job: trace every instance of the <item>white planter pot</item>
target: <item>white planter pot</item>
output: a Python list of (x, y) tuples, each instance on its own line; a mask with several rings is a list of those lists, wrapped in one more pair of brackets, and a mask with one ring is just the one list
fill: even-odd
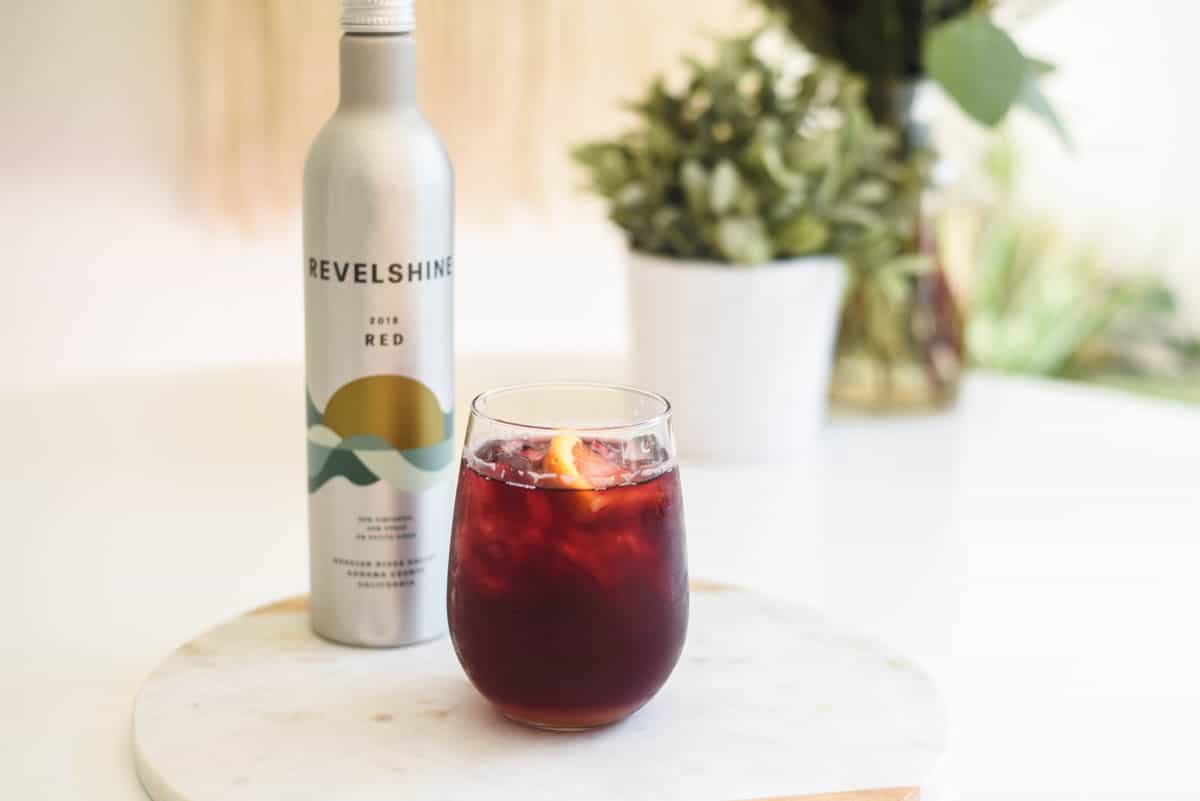
[(844, 264), (835, 257), (815, 257), (748, 267), (668, 259), (634, 252), (629, 257), (634, 377), (639, 386), (661, 393), (674, 405), (674, 433), (682, 456), (727, 461), (777, 461), (792, 458), (809, 443), (824, 421), (829, 378), (845, 278)]

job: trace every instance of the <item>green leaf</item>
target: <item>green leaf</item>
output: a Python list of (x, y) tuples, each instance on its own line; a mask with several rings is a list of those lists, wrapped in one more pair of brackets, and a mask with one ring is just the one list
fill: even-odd
[(830, 234), (828, 226), (811, 214), (801, 214), (786, 224), (776, 233), (775, 240), (783, 254), (794, 256), (806, 255), (817, 252), (827, 244)]
[(641, 184), (637, 182), (631, 182), (620, 189), (616, 194), (614, 199), (617, 206), (622, 206), (627, 207), (640, 205), (647, 197), (647, 193), (645, 187)]
[(1018, 100), (1021, 106), (1037, 116), (1041, 117), (1053, 130), (1058, 136), (1063, 145), (1070, 151), (1073, 147), (1072, 141), (1069, 133), (1061, 119), (1042, 91), (1036, 75), (1031, 70), (1026, 76)]
[(935, 267), (933, 260), (929, 255), (917, 253), (912, 253), (896, 257), (890, 261), (879, 270), (879, 274), (912, 277), (930, 273)]
[(697, 217), (701, 217), (708, 213), (708, 176), (706, 170), (698, 161), (688, 160), (682, 165), (680, 173), (680, 181), (683, 187), (688, 207), (692, 214)]
[(1028, 71), (1032, 73), (1036, 78), (1044, 77), (1055, 72), (1057, 68), (1055, 64), (1037, 58), (1026, 56), (1026, 63)]
[(572, 157), (576, 162), (590, 170), (593, 185), (597, 190), (607, 194), (614, 193), (629, 180), (624, 157), (619, 147), (602, 143), (580, 146), (572, 151)]
[(726, 159), (719, 162), (713, 172), (709, 187), (709, 204), (714, 212), (718, 215), (724, 214), (731, 209), (737, 197), (741, 182), (737, 168), (730, 160)]
[(852, 205), (839, 205), (826, 208), (827, 215), (830, 219), (838, 223), (859, 226), (865, 229), (875, 229), (883, 225), (885, 219), (881, 213), (865, 207)]
[(723, 219), (717, 224), (716, 239), (722, 254), (732, 262), (747, 264), (760, 264), (771, 260), (772, 256), (771, 246), (766, 228), (760, 219), (749, 217), (731, 217)]
[(991, 22), (983, 12), (973, 12), (949, 20), (931, 29), (925, 39), (925, 66), (929, 75), (938, 82), (969, 116), (989, 127), (1000, 123), (1020, 94), (1027, 74), (1026, 60), (1010, 36)]
[(835, 132), (822, 132), (809, 137), (795, 137), (785, 145), (787, 162), (794, 168), (805, 172), (821, 170), (833, 164), (837, 157), (839, 134)]
[(850, 200), (855, 203), (870, 205), (880, 204), (889, 198), (891, 190), (887, 183), (881, 180), (869, 179), (856, 184), (850, 195)]
[(780, 187), (788, 191), (797, 192), (803, 191), (806, 183), (805, 176), (801, 173), (790, 170), (786, 164), (781, 150), (773, 144), (764, 147), (761, 154), (762, 166), (768, 177)]

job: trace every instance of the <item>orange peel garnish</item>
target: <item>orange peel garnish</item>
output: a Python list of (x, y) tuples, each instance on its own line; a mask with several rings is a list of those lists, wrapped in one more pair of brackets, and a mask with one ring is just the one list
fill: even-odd
[(575, 448), (583, 445), (582, 440), (577, 436), (570, 434), (557, 434), (552, 437), (545, 456), (544, 467), (547, 472), (554, 474), (564, 488), (583, 490), (594, 489), (592, 485), (579, 469), (575, 455)]

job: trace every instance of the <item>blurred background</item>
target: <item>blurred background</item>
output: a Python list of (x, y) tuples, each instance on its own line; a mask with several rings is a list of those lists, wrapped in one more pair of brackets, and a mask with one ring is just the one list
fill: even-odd
[[(305, 148), (336, 102), (337, 3), (333, 0), (124, 0), (120, 3), (8, 0), (0, 8), (0, 192), (7, 259), (2, 316), (6, 384), (69, 383), (90, 375), (184, 367), (302, 360), (302, 315), (297, 202)], [(609, 0), (422, 0), (419, 4), (422, 104), (447, 141), (459, 178), (458, 342), (463, 352), (576, 351), (623, 353), (628, 346), (622, 235), (605, 221), (603, 204), (580, 193), (581, 175), (568, 156), (571, 145), (621, 130), (630, 122), (618, 101), (640, 96), (653, 75), (677, 70), (681, 53), (709, 54), (713, 35), (752, 28), (764, 12), (747, 0)], [(1043, 86), (1070, 133), (1069, 149), (1045, 126), (1015, 111), (997, 133), (982, 130), (936, 92), (926, 101), (932, 129), (963, 206), (976, 210), (964, 229), (978, 229), (980, 186), (981, 167), (1002, 141), (1008, 163), (1003, 203), (1020, 211), (1013, 217), (1053, 223), (1054, 237), (1078, 244), (1102, 280), (1068, 283), (1054, 292), (1103, 294), (1126, 277), (1155, 282), (1150, 339), (1175, 343), (1128, 368), (1095, 370), (1097, 379), (1178, 397), (1196, 397), (1195, 382), (1183, 364), (1188, 334), (1200, 325), (1200, 228), (1191, 223), (1200, 159), (1194, 144), (1200, 113), (1187, 99), (1200, 62), (1191, 34), (1200, 24), (1200, 5), (1183, 0), (1132, 5), (1114, 0), (1063, 0), (1005, 25), (1026, 53), (1055, 62)], [(949, 234), (956, 256), (948, 266), (964, 307), (971, 307), (972, 237)], [(973, 361), (1026, 372), (1065, 372), (1064, 361), (982, 352)]]
[[(1200, 227), (1192, 221), (1200, 177), (1200, 109), (1191, 100), (1200, 66), (1200, 4), (1189, 0), (845, 0), (417, 0), (421, 104), (447, 142), (458, 176), (457, 332), (460, 393), (534, 377), (620, 379), (629, 352), (652, 344), (631, 334), (625, 230), (611, 222), (614, 198), (585, 191), (598, 172), (570, 157), (573, 147), (647, 124), (621, 104), (644, 99), (655, 75), (684, 92), (690, 75), (741, 82), (716, 55), (715, 42), (759, 29), (770, 6), (987, 10), (1026, 55), (1054, 64), (1038, 81), (1068, 140), (1026, 107), (1014, 107), (994, 129), (975, 123), (931, 81), (923, 85), (912, 116), (939, 154), (927, 200), (937, 258), (956, 299), (944, 336), (915, 356), (917, 381), (946, 367), (939, 404), (953, 404), (959, 363), (978, 371), (956, 412), (894, 421), (846, 419), (799, 448), (785, 472), (688, 463), (689, 555), (695, 575), (734, 581), (795, 599), (898, 648), (934, 673), (947, 699), (959, 779), (978, 799), (1192, 799), (1198, 646), (1185, 632), (1196, 604), (1195, 470), (1200, 394)], [(28, 797), (76, 798), (108, 783), (139, 793), (128, 769), (128, 705), (142, 678), (181, 639), (221, 618), (306, 589), (301, 482), (303, 319), (299, 197), (305, 150), (337, 102), (338, 0), (3, 0), (0, 7), (0, 240), (4, 246), (0, 309), (0, 410), (14, 454), (0, 480), (19, 569), (0, 591), (12, 648), (0, 654), (9, 742), (29, 742), (42, 771), (16, 764), (0, 774), (31, 777)], [(749, 346), (710, 368), (748, 410), (726, 415), (711, 385), (679, 406), (780, 428), (788, 413), (764, 414), (756, 382), (727, 379), (754, 352), (766, 372), (795, 355), (769, 316), (711, 306)], [(920, 309), (899, 321), (880, 316), (882, 338), (919, 339)], [(898, 304), (930, 302), (919, 275), (902, 275)], [(983, 370), (1084, 382), (1118, 392), (1040, 381), (996, 379)], [(775, 338), (775, 366), (756, 346)], [(657, 345), (690, 339), (669, 328)], [(743, 186), (770, 195), (760, 175)], [(711, 328), (708, 309), (690, 322)]]

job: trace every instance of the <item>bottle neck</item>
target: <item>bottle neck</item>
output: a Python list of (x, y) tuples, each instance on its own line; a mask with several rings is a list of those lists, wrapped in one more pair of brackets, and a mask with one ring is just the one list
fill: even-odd
[(416, 104), (416, 53), (415, 40), (413, 34), (344, 34), (340, 42), (340, 108), (347, 109), (353, 108), (392, 107)]

